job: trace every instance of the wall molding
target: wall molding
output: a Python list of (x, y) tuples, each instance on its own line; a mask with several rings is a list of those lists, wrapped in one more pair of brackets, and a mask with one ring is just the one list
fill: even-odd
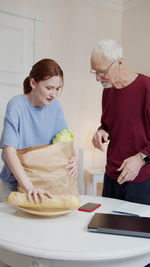
[(108, 1), (104, 0), (88, 0), (88, 2), (94, 3), (100, 5), (104, 7), (113, 9), (119, 11), (123, 11), (123, 0), (106, 0)]
[(141, 4), (146, 1), (148, 0), (88, 0), (88, 2), (94, 3), (105, 7), (108, 8), (110, 8), (118, 11), (123, 12), (129, 9)]
[(129, 9), (137, 6), (143, 3), (144, 2), (148, 1), (146, 0), (122, 0), (124, 1), (123, 6), (123, 11), (125, 11)]
[(11, 14), (33, 20), (43, 21), (43, 17), (40, 12), (39, 14), (34, 8), (27, 8), (27, 7), (25, 8), (20, 5), (18, 5), (8, 0), (9, 1), (5, 0), (1, 0), (0, 3), (0, 8), (1, 12), (8, 13), (6, 14)]

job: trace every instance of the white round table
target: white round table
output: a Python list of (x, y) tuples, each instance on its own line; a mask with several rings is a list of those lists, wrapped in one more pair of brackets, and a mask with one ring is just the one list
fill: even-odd
[[(47, 266), (56, 267), (105, 267), (131, 267), (142, 267), (150, 262), (150, 239), (124, 236), (95, 233), (91, 233), (87, 231), (87, 226), (94, 213), (81, 212), (76, 210), (63, 216), (52, 218), (46, 218), (28, 214), (20, 210), (15, 207), (9, 206), (5, 203), (0, 203), (0, 260), (14, 267), (36, 267), (40, 266), (49, 267)], [(103, 205), (94, 212), (111, 213), (111, 211), (124, 201), (114, 199), (90, 196), (81, 196), (81, 205), (87, 202), (95, 202), (100, 203)]]

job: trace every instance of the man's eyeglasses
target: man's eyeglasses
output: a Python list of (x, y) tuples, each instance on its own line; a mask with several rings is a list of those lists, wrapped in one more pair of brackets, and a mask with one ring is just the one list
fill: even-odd
[(101, 75), (99, 76), (103, 77), (107, 74), (109, 70), (112, 66), (114, 63), (113, 61), (110, 66), (106, 69), (103, 71), (96, 71), (92, 69), (91, 68), (90, 73), (92, 73), (96, 75)]

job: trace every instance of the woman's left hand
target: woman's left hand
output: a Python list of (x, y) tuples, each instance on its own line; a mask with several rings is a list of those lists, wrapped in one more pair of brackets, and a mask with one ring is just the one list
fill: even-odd
[(77, 179), (78, 175), (79, 164), (79, 160), (77, 156), (75, 156), (70, 159), (68, 164), (66, 165), (65, 170), (68, 171), (68, 174), (71, 178), (76, 179)]

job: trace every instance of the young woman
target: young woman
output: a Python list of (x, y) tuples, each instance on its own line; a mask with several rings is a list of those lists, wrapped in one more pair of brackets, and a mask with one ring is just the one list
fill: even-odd
[[(2, 156), (4, 163), (0, 176), (3, 182), (7, 182), (8, 186), (11, 191), (17, 191), (18, 182), (27, 193), (29, 201), (32, 195), (36, 203), (39, 197), (43, 201), (43, 195), (47, 195), (50, 199), (52, 197), (50, 193), (39, 188), (35, 188), (26, 174), (22, 166), (16, 153), (16, 150), (50, 143), (55, 135), (62, 130), (68, 128), (65, 120), (63, 111), (59, 102), (55, 97), (60, 96), (63, 85), (63, 72), (58, 64), (53, 59), (42, 59), (33, 66), (29, 76), (25, 79), (23, 84), (24, 88), (24, 94), (18, 95), (12, 98), (8, 103), (4, 123), (4, 128), (0, 142), (0, 146), (3, 150)], [(69, 170), (68, 175), (72, 178), (76, 178), (78, 174), (78, 162), (76, 157), (71, 159), (66, 167)]]

